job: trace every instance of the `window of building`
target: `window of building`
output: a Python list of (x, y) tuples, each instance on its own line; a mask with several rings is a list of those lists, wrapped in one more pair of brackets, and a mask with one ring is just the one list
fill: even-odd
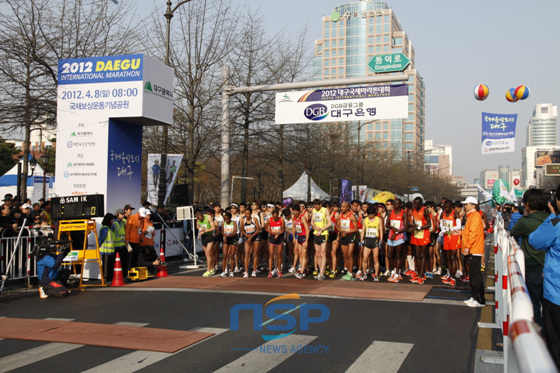
[(401, 48), (394, 48), (393, 47), (392, 52), (397, 53), (402, 53), (403, 51), (403, 49)]
[(404, 140), (407, 141), (412, 141), (413, 139), (414, 134), (410, 133), (405, 133), (404, 136)]
[(324, 59), (324, 66), (327, 67), (330, 65), (330, 60), (326, 59), (325, 61)]
[(383, 37), (383, 41), (384, 43), (388, 43), (389, 41), (389, 35), (384, 35)]
[(335, 39), (336, 40), (332, 40), (332, 46), (335, 47), (337, 46), (337, 40)]
[(388, 15), (384, 15), (383, 17), (383, 21), (384, 23), (388, 23), (389, 21), (389, 17)]
[(380, 37), (382, 36), (377, 36), (376, 39), (376, 43), (381, 43), (382, 38)]
[(327, 49), (324, 53), (325, 58), (326, 57), (330, 57), (330, 53)]
[(404, 146), (404, 150), (408, 150), (410, 151), (414, 149), (414, 144), (412, 143), (405, 143)]
[(374, 42), (374, 37), (372, 36), (371, 35), (368, 39), (368, 43), (371, 44), (375, 43)]
[(389, 32), (389, 23), (385, 23), (384, 26), (384, 32)]
[(389, 138), (389, 133), (387, 132), (383, 132), (383, 139), (386, 140)]
[(389, 52), (389, 47), (388, 45), (384, 45), (383, 48), (383, 52)]
[(383, 149), (388, 149), (389, 147), (389, 143), (387, 142), (383, 142)]
[(389, 126), (388, 122), (384, 122), (383, 125), (383, 130), (386, 131), (388, 130), (388, 124)]
[(413, 112), (414, 110), (414, 103), (410, 102), (409, 101), (408, 110), (409, 112)]
[(343, 65), (344, 63), (344, 59), (343, 58), (339, 58), (339, 65)]
[(398, 45), (402, 45), (402, 41), (403, 41), (402, 37), (397, 37), (399, 38), (393, 38), (393, 45), (397, 46)]
[(368, 52), (369, 54), (373, 54), (374, 52), (374, 48), (373, 46), (369, 46), (368, 48)]
[(332, 69), (331, 70), (331, 74), (334, 75), (336, 74), (336, 69), (334, 68)]
[(381, 140), (381, 134), (380, 132), (376, 132), (375, 135), (376, 140)]
[(335, 49), (333, 50), (332, 51), (332, 55), (333, 57), (337, 56), (337, 50)]
[(378, 34), (382, 32), (382, 26), (381, 24), (377, 24), (376, 27), (376, 33), (378, 33)]
[(369, 131), (373, 131), (373, 123), (368, 123), (368, 129)]
[(330, 75), (329, 74), (329, 69), (324, 69), (323, 75), (324, 74), (326, 76)]
[(338, 75), (344, 75), (344, 69), (342, 68), (337, 69), (339, 70)]
[(376, 50), (377, 53), (380, 53), (381, 51), (381, 46), (379, 45), (377, 45)]
[(375, 125), (377, 131), (380, 131), (381, 129), (381, 124), (380, 122), (376, 122)]
[[(414, 119), (414, 114), (410, 113), (409, 113), (408, 117), (408, 121), (413, 121)], [(405, 126), (406, 128), (406, 123)]]
[(405, 123), (405, 129), (403, 130), (408, 131), (412, 131), (414, 130), (413, 126), (414, 128), (414, 124), (410, 123)]
[(368, 133), (368, 140), (372, 140), (373, 138), (373, 133), (369, 132), (371, 133)]
[(330, 38), (330, 30), (326, 29), (324, 33), (324, 38), (327, 39), (325, 38)]
[(324, 43), (324, 47), (327, 48), (331, 47), (330, 46), (330, 42), (329, 41), (325, 41)]

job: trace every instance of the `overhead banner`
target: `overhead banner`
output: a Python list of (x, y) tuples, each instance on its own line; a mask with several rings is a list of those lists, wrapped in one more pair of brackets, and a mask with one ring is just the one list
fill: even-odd
[[(147, 195), (147, 200), (154, 205), (160, 205), (158, 198), (159, 184), (159, 175), (161, 167), (161, 154), (148, 154), (148, 160)], [(165, 199), (162, 205), (166, 205), (174, 184), (183, 156), (182, 154), (167, 154), (166, 177), (166, 194)]]
[(498, 114), (482, 112), (482, 154), (485, 155), (497, 153), (514, 152), (515, 150), (515, 133), (517, 114)]
[(408, 85), (404, 84), (397, 85), (386, 85), (344, 88), (337, 88), (321, 90), (284, 92), (276, 94), (276, 107), (275, 120), (276, 124), (288, 124), (328, 122), (365, 121), (399, 119), (408, 118)]

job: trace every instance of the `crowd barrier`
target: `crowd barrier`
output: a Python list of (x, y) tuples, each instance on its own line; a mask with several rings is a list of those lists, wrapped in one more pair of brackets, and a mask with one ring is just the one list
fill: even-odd
[(504, 365), (504, 372), (558, 372), (544, 341), (535, 328), (533, 306), (524, 279), (525, 260), (523, 252), (514, 238), (505, 230), (503, 219), (497, 215), (494, 230), (495, 278), (495, 327), (501, 329), (503, 337)]
[[(23, 228), (22, 234), (18, 246), (16, 247), (17, 236), (9, 237), (4, 236), (6, 231), (2, 231), (0, 238), (0, 274), (7, 274), (9, 279), (27, 279), (29, 284), (29, 278), (36, 276), (36, 258), (30, 254), (36, 242), (36, 236), (27, 228)], [(6, 273), (8, 264), (10, 260), (14, 256), (8, 273)]]

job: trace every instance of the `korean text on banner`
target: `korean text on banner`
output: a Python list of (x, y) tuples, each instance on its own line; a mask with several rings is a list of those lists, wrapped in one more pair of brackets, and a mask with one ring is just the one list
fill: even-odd
[(517, 114), (498, 114), (482, 112), (482, 154), (485, 155), (497, 153), (514, 152), (515, 150), (515, 131), (517, 118)]
[(367, 121), (408, 118), (408, 86), (404, 84), (397, 85), (385, 85), (358, 87), (336, 88), (321, 90), (284, 92), (276, 94), (276, 107), (275, 120), (276, 124), (287, 124), (329, 122), (362, 121)]

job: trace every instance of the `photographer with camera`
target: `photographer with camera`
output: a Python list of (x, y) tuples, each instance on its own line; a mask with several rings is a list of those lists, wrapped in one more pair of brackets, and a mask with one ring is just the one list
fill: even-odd
[(61, 298), (67, 296), (69, 292), (65, 286), (69, 276), (70, 270), (59, 270), (64, 259), (70, 250), (69, 242), (54, 241), (51, 237), (41, 237), (38, 244), (34, 249), (34, 253), (37, 257), (37, 273), (39, 280), (39, 294), (41, 299), (49, 298), (47, 296), (52, 296)]

